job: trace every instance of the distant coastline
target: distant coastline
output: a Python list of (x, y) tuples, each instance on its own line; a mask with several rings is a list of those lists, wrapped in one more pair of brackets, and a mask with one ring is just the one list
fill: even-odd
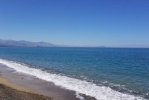
[(0, 39), (0, 47), (55, 47), (55, 45), (50, 43), (44, 42), (40, 41), (42, 42), (32, 42), (23, 40), (19, 41), (13, 40), (4, 40)]

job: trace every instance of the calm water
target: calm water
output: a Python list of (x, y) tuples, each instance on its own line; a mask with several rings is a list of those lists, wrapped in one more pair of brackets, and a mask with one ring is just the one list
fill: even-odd
[(0, 48), (0, 58), (21, 62), (30, 65), (37, 68), (42, 68), (40, 69), (45, 70), (50, 72), (62, 74), (67, 76), (77, 78), (83, 80), (89, 81), (99, 85), (111, 86), (110, 87), (117, 90), (118, 91), (130, 93), (136, 95), (144, 96), (149, 99), (149, 49), (137, 49), (107, 48)]

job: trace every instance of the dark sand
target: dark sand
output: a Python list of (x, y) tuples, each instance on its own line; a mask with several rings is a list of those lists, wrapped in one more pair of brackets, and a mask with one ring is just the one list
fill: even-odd
[[(47, 82), (43, 80), (38, 79), (38, 78), (21, 73), (18, 73), (12, 69), (9, 68), (3, 65), (0, 65), (0, 76), (5, 80), (9, 82), (5, 82), (4, 85), (11, 87), (11, 88), (23, 91), (26, 93), (28, 92), (29, 93), (44, 95), (46, 99), (34, 99), (37, 100), (51, 100), (51, 96), (53, 99), (54, 100), (81, 100), (77, 98), (76, 97), (75, 93), (74, 91), (70, 91), (60, 87), (54, 85), (53, 83)], [(94, 100), (96, 99), (92, 98), (85, 96), (85, 100)], [(24, 99), (27, 100), (35, 100), (33, 99)], [(24, 95), (24, 93), (21, 93), (21, 94), (18, 94), (22, 96), (22, 94)], [(12, 100), (12, 99), (3, 99), (6, 100)], [(19, 99), (17, 100), (22, 100), (23, 99)], [(18, 99), (14, 99), (13, 100), (16, 100)], [(49, 97), (49, 99), (46, 98)], [(1, 84), (1, 79), (0, 82)], [(5, 84), (8, 83), (10, 84)], [(6, 88), (7, 90), (7, 87)]]

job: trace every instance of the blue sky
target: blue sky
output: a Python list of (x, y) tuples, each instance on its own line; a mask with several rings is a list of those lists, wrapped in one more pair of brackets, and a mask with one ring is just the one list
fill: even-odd
[(74, 46), (99, 46), (122, 47), (149, 47), (149, 0), (0, 0), (0, 38), (5, 39), (21, 40), (38, 41), (45, 41), (50, 42), (54, 44)]

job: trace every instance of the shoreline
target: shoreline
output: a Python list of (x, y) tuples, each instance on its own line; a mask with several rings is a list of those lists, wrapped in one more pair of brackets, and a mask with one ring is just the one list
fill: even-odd
[[(46, 96), (51, 96), (55, 99), (53, 100), (95, 100), (99, 98), (99, 100), (102, 98), (102, 99), (107, 100), (111, 100), (111, 97), (113, 97), (112, 100), (146, 100), (144, 98), (129, 94), (122, 93), (117, 91), (113, 90), (110, 88), (103, 86), (97, 86), (88, 82), (63, 76), (60, 76), (52, 74), (47, 73), (43, 73), (43, 71), (25, 66), (22, 64), (17, 63), (5, 60), (3, 61), (2, 59), (0, 66), (0, 71), (1, 73), (5, 78), (18, 86), (22, 86), (29, 89), (30, 90), (35, 91), (39, 94)], [(63, 85), (61, 84), (59, 83), (63, 83)], [(80, 92), (80, 88), (81, 89), (81, 92)], [(70, 85), (71, 87), (71, 88), (69, 87)], [(86, 90), (84, 91), (82, 91), (82, 90)], [(68, 83), (71, 82), (70, 84)], [(75, 92), (78, 91), (79, 91), (79, 92)], [(73, 88), (72, 86), (73, 84)]]
[[(95, 100), (94, 98), (83, 95), (76, 94), (76, 92), (72, 91), (56, 86), (52, 83), (36, 78), (36, 77), (21, 73), (19, 73), (12, 69), (4, 65), (0, 64), (0, 84), (2, 84), (7, 87), (9, 87), (18, 91), (36, 94), (45, 97), (54, 98), (51, 100)], [(48, 98), (47, 100), (49, 100)]]

